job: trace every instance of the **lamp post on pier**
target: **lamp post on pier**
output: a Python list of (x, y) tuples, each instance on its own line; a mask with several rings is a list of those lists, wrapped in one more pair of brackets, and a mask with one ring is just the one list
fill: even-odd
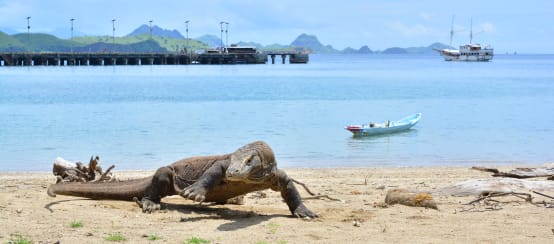
[(152, 24), (153, 20), (149, 20), (149, 26), (150, 34), (150, 38), (151, 40), (153, 36), (152, 35)]
[(116, 19), (112, 19), (112, 41), (113, 51), (115, 51), (115, 29), (116, 31), (115, 27), (115, 23)]
[(29, 16), (25, 19), (27, 19), (27, 25), (28, 33), (27, 38), (28, 36), (27, 40), (28, 38), (28, 52), (30, 49), (31, 44), (30, 41), (30, 21), (31, 17)]
[(221, 40), (220, 48), (220, 52), (224, 51), (223, 50), (223, 37), (222, 39), (223, 33), (223, 24), (226, 22), (222, 21), (220, 23), (220, 42)]
[(185, 52), (189, 53), (188, 52), (188, 32), (189, 28), (188, 30), (188, 25), (190, 21), (188, 20), (186, 20), (185, 23), (186, 27), (185, 32), (186, 30), (185, 45)]
[[(71, 25), (71, 29), (70, 27), (71, 33), (71, 39), (69, 40), (73, 41), (73, 37), (74, 25), (74, 20), (76, 19), (72, 18), (70, 19)], [(71, 52), (73, 52), (73, 45), (71, 42)]]
[(75, 19), (73, 18), (70, 19), (71, 25), (71, 29), (70, 27), (71, 33), (71, 39), (69, 40), (73, 40), (74, 23)]
[(227, 25), (226, 26), (225, 33), (226, 33), (227, 43), (228, 41), (228, 27), (229, 23), (225, 21), (221, 21), (220, 24), (221, 36), (220, 34), (221, 45), (221, 49), (222, 53), (224, 50), (225, 44), (224, 46), (223, 39), (223, 31), (224, 33), (223, 24)]
[(228, 37), (228, 29), (229, 23), (227, 22), (225, 22), (226, 27), (225, 31), (226, 37), (226, 44), (225, 42), (226, 46), (229, 46)]

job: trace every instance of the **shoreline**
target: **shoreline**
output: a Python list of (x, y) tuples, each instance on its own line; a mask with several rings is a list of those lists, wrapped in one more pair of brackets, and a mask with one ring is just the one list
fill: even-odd
[[(312, 242), (333, 243), (404, 243), (408, 242), (442, 243), (446, 240), (452, 243), (483, 242), (490, 243), (525, 242), (548, 243), (553, 237), (551, 220), (554, 216), (554, 210), (533, 205), (515, 197), (497, 198), (503, 203), (500, 209), (488, 210), (483, 206), (472, 207), (464, 204), (477, 198), (471, 197), (433, 196), (438, 205), (439, 210), (397, 205), (381, 208), (377, 204), (384, 201), (387, 190), (403, 188), (421, 191), (430, 191), (470, 179), (490, 178), (490, 173), (473, 170), (466, 167), (379, 167), (314, 169), (310, 168), (283, 168), (288, 175), (305, 184), (314, 192), (342, 200), (316, 199), (304, 200), (306, 206), (320, 215), (318, 219), (304, 220), (293, 218), (277, 191), (266, 190), (246, 195), (244, 205), (199, 205), (178, 196), (165, 197), (162, 201), (164, 210), (151, 214), (143, 214), (134, 202), (105, 200), (92, 200), (76, 197), (60, 196), (53, 198), (46, 195), (46, 188), (56, 180), (51, 172), (27, 173), (10, 173), (0, 172), (0, 225), (4, 227), (0, 234), (0, 242), (6, 242), (19, 235), (36, 242), (51, 243), (58, 241), (62, 243), (94, 243), (105, 242), (106, 237), (113, 234), (124, 236), (129, 243), (146, 243), (151, 235), (157, 236), (164, 242), (185, 242), (194, 236), (215, 243), (308, 243)], [(150, 171), (113, 171), (119, 179), (146, 176), (154, 172)], [(82, 222), (82, 227), (72, 228), (70, 224), (76, 221)], [(297, 186), (302, 197), (309, 197), (305, 190)], [(510, 170), (511, 166), (501, 166), (499, 170)], [(552, 200), (537, 197), (535, 201)]]
[[(402, 165), (397, 164), (393, 165), (382, 164), (371, 166), (333, 166), (311, 167), (307, 166), (299, 167), (294, 166), (288, 167), (278, 167), (279, 169), (288, 170), (321, 170), (332, 169), (343, 170), (366, 169), (398, 169), (407, 168), (422, 169), (445, 168), (450, 168), (469, 169), (474, 166), (478, 166), (505, 169), (511, 169), (519, 167), (554, 167), (554, 162), (534, 163), (526, 163), (522, 161), (464, 161), (463, 163), (454, 165), (428, 164)], [(30, 174), (48, 174), (52, 175), (52, 170), (28, 170), (4, 171), (0, 169), (0, 176), (5, 175)], [(134, 172), (137, 173), (143, 172), (145, 173), (149, 172), (153, 173), (160, 167), (149, 169), (122, 169), (118, 170), (117, 166), (111, 171), (116, 174), (121, 173), (125, 174)], [(161, 168), (166, 165), (160, 165)]]
[[(483, 166), (497, 168), (535, 167), (543, 167), (547, 166), (554, 167), (554, 162), (545, 162), (541, 163), (533, 162), (528, 162), (521, 160), (506, 161), (492, 160), (455, 160), (451, 161), (439, 161), (431, 163), (416, 163), (418, 164), (408, 163), (404, 164), (396, 162), (397, 163), (379, 161), (380, 163), (372, 165), (368, 165), (338, 166), (334, 165), (313, 167), (311, 166), (291, 166), (279, 167), (279, 162), (277, 165), (279, 169), (289, 170), (308, 169), (312, 170), (329, 169), (349, 169), (388, 168), (470, 168), (473, 166)], [(31, 174), (52, 173), (51, 169), (39, 170), (4, 170), (0, 169), (0, 175), (5, 174)], [(151, 171), (153, 172), (160, 167), (167, 165), (168, 164), (159, 164), (158, 166), (150, 169), (134, 169), (130, 168), (124, 169), (118, 169), (117, 164), (112, 172), (142, 172)], [(104, 166), (112, 165), (108, 163)]]

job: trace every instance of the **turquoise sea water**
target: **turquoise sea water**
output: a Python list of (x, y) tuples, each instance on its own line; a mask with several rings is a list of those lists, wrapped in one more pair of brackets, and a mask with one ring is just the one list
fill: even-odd
[[(102, 165), (116, 164), (116, 170), (135, 169), (154, 169), (184, 157), (232, 152), (237, 148), (253, 140), (264, 140), (273, 147), (280, 167), (312, 167), (408, 165), (461, 165), (517, 163), (530, 164), (554, 162), (554, 55), (538, 55), (498, 56), (490, 63), (466, 63), (444, 62), (438, 54), (428, 56), (366, 55), (312, 55), (309, 64), (269, 64), (263, 65), (64, 67), (0, 67), (0, 171), (50, 170), (54, 160), (58, 155), (72, 161), (87, 161), (91, 155), (100, 155)], [(398, 134), (358, 139), (343, 129), (345, 125), (397, 119), (416, 112), (423, 112), (422, 120), (410, 131)]]

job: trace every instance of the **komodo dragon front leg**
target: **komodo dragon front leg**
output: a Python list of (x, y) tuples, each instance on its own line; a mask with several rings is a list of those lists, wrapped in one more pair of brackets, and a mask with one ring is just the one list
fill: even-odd
[[(225, 175), (226, 170), (228, 166), (229, 162), (225, 161), (216, 161), (210, 168), (206, 170), (198, 180), (189, 186), (178, 192), (180, 196), (198, 202), (204, 202), (210, 190), (216, 191), (215, 186), (219, 185), (223, 182)], [(228, 199), (235, 196), (229, 195), (230, 196), (213, 197), (207, 200), (215, 202), (223, 202)], [(227, 192), (228, 194), (232, 194), (232, 192)]]
[(142, 208), (143, 212), (150, 213), (156, 210), (160, 210), (161, 208), (160, 202), (163, 197), (177, 194), (178, 190), (174, 184), (175, 174), (174, 168), (170, 166), (166, 166), (158, 169), (152, 178), (152, 182), (146, 189), (144, 197), (140, 201), (135, 196), (134, 201)]
[(288, 205), (289, 209), (294, 216), (301, 218), (307, 217), (311, 218), (320, 217), (314, 213), (306, 207), (303, 203), (300, 195), (293, 182), (291, 178), (289, 178), (285, 172), (281, 170), (277, 170), (276, 175), (276, 179), (271, 186), (272, 190), (280, 192), (282, 197)]

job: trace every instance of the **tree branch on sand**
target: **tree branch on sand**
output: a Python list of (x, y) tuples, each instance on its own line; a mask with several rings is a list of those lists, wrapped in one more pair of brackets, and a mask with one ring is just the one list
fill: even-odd
[(88, 167), (81, 162), (72, 163), (60, 157), (56, 158), (53, 167), (53, 173), (57, 178), (56, 183), (65, 182), (103, 182), (114, 181), (115, 178), (110, 171), (116, 166), (112, 165), (103, 173), (102, 168), (99, 163), (100, 158), (97, 156), (95, 157), (91, 156)]
[(312, 197), (306, 197), (302, 198), (303, 200), (316, 199), (326, 198), (330, 200), (335, 201), (345, 202), (346, 201), (335, 198), (331, 197), (328, 195), (322, 195), (313, 193), (305, 184), (301, 182), (291, 178), (292, 181), (297, 184), (302, 186)]

